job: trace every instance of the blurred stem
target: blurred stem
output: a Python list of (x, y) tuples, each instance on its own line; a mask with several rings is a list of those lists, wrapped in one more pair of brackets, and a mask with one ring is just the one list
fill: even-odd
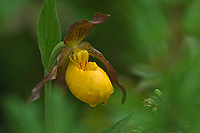
[(170, 4), (170, 19), (171, 25), (172, 37), (171, 44), (172, 58), (171, 56), (172, 60), (172, 61), (176, 62), (177, 58), (178, 60), (180, 55), (180, 50), (183, 37), (181, 27), (181, 22), (182, 10), (182, 6), (179, 2), (175, 3), (177, 2)]
[(46, 83), (45, 86), (45, 132), (47, 133), (51, 133), (51, 81), (50, 81)]

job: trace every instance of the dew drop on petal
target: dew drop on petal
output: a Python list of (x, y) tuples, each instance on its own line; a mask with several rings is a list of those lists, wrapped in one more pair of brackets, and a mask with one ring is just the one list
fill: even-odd
[(107, 101), (99, 103), (102, 105), (106, 105), (107, 103)]

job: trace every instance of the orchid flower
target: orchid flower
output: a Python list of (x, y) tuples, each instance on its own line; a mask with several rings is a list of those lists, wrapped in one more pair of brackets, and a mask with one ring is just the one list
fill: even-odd
[[(63, 84), (66, 88), (68, 87), (71, 92), (75, 97), (84, 102), (89, 104), (91, 107), (95, 107), (99, 103), (105, 105), (110, 96), (114, 91), (113, 84), (117, 84), (123, 92), (122, 104), (124, 104), (126, 97), (126, 91), (124, 87), (118, 82), (116, 72), (110, 62), (106, 60), (104, 56), (90, 44), (87, 42), (82, 41), (89, 33), (91, 31), (95, 24), (99, 24), (105, 22), (110, 15), (98, 13), (95, 13), (93, 21), (89, 21), (84, 19), (76, 21), (75, 23), (71, 25), (65, 38), (63, 42), (66, 46), (64, 49), (62, 49), (57, 57), (57, 62), (55, 66), (53, 66), (47, 76), (43, 78), (41, 82), (36, 85), (33, 89), (28, 99), (27, 103), (30, 103), (40, 98), (40, 93), (41, 89), (45, 83), (51, 80), (55, 80), (58, 82)], [(105, 71), (98, 66), (95, 62), (89, 62), (89, 55), (98, 58), (105, 66), (107, 70), (108, 76)]]

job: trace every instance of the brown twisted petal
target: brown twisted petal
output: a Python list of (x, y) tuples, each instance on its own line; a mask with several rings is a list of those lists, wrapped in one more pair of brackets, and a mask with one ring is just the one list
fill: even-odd
[(111, 16), (108, 14), (95, 13), (94, 17), (93, 15), (94, 19), (90, 21), (90, 23), (95, 24), (99, 24), (105, 22), (108, 18), (109, 17)]
[(64, 40), (64, 44), (66, 45), (70, 45), (71, 46), (76, 45), (87, 36), (94, 26), (95, 24), (99, 24), (105, 22), (108, 18), (110, 15), (107, 14), (95, 13), (94, 18), (92, 21), (89, 21), (84, 19), (76, 21), (74, 24), (72, 24), (68, 30), (68, 32)]
[(110, 79), (113, 84), (117, 84), (120, 88), (122, 90), (123, 96), (122, 100), (122, 104), (124, 104), (126, 97), (126, 91), (124, 87), (118, 82), (117, 75), (115, 70), (109, 61), (107, 61), (103, 55), (90, 44), (87, 42), (81, 42), (77, 45), (79, 49), (83, 50), (87, 50), (89, 54), (93, 56), (94, 57), (98, 58), (105, 66), (107, 70), (108, 74), (108, 75)]
[(58, 66), (55, 66), (53, 67), (52, 68), (48, 75), (42, 79), (42, 81), (35, 86), (32, 91), (30, 96), (29, 97), (27, 101), (27, 104), (29, 104), (34, 101), (40, 98), (40, 94), (41, 88), (42, 88), (44, 84), (47, 84), (45, 83), (51, 80), (56, 79), (57, 74), (57, 70)]
[(57, 62), (56, 66), (53, 66), (51, 70), (46, 77), (43, 78), (41, 82), (36, 85), (33, 89), (27, 101), (28, 105), (29, 104), (34, 101), (40, 98), (40, 93), (41, 89), (45, 83), (51, 80), (59, 78), (58, 79), (58, 81), (64, 81), (62, 82), (66, 84), (65, 81), (65, 77), (62, 77), (65, 75), (60, 74), (64, 71), (66, 71), (68, 59), (68, 57), (71, 52), (72, 46), (71, 48), (70, 46), (62, 50), (57, 58)]

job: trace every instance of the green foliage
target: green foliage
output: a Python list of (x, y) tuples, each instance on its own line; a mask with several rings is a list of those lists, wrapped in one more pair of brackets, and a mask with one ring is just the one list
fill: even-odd
[(146, 99), (143, 101), (144, 105), (144, 108), (150, 112), (155, 113), (159, 110), (158, 109), (164, 110), (166, 109), (161, 109), (160, 106), (163, 107), (161, 106), (165, 104), (163, 102), (164, 98), (163, 100), (163, 95), (161, 91), (158, 89), (156, 89), (155, 92), (155, 96), (151, 96), (151, 97)]
[[(149, 111), (150, 114), (153, 115), (153, 116), (157, 122), (161, 121), (160, 117), (167, 118), (168, 116), (168, 115), (166, 111), (168, 106), (169, 106), (167, 102), (170, 102), (166, 98), (165, 92), (164, 95), (159, 89), (155, 89), (155, 95), (148, 98), (143, 101), (144, 105), (144, 108)], [(189, 132), (193, 133), (196, 132), (185, 119), (184, 119), (182, 115), (181, 117), (177, 117), (178, 121), (177, 119), (178, 124), (173, 125), (173, 128), (169, 129), (169, 132), (180, 132), (182, 133)], [(137, 129), (131, 130), (135, 133), (141, 133), (145, 131), (152, 132), (162, 132), (163, 130), (164, 129), (154, 128), (156, 129), (148, 128), (146, 129), (142, 127), (138, 127)], [(176, 113), (176, 110), (171, 110), (171, 112), (169, 112), (173, 114)]]
[[(42, 107), (38, 104), (37, 103), (37, 102), (27, 106), (25, 102), (21, 99), (15, 96), (9, 97), (11, 96), (5, 96), (4, 98), (5, 102), (3, 106), (5, 109), (3, 110), (6, 115), (9, 119), (6, 121), (9, 125), (10, 130), (11, 132), (20, 133), (28, 133), (26, 132), (33, 133), (44, 133), (44, 115)], [(70, 102), (68, 97), (63, 97), (63, 96), (60, 92), (56, 91), (53, 91), (52, 96), (52, 107), (51, 105), (52, 111), (52, 132), (63, 133), (69, 132), (71, 133), (75, 133), (83, 131), (81, 125), (77, 123), (76, 116), (78, 109), (77, 111), (77, 106)]]
[(61, 42), (61, 36), (60, 25), (58, 17), (56, 11), (56, 7), (55, 0), (46, 0), (46, 1), (43, 6), (40, 16), (38, 26), (38, 43), (41, 54), (42, 62), (44, 67), (48, 72), (50, 68), (51, 69), (52, 66), (48, 66), (50, 57), (53, 50), (56, 45)]
[(127, 123), (131, 118), (131, 116), (134, 114), (132, 114), (119, 121), (101, 133), (119, 133), (123, 132), (123, 130)]
[(26, 106), (26, 103), (19, 98), (13, 95), (11, 96), (4, 96), (3, 98), (5, 102), (4, 101), (3, 108), (4, 106), (3, 114), (4, 112), (7, 118), (7, 121), (4, 121), (9, 124), (9, 130), (13, 132), (20, 133), (24, 133), (28, 132), (33, 133), (43, 133), (44, 131), (43, 126), (44, 128), (44, 123), (42, 117), (43, 119), (41, 112), (42, 111), (40, 107), (38, 105), (34, 104), (30, 106)]
[(145, 131), (146, 130), (142, 127), (138, 127), (138, 128), (131, 131), (134, 133), (144, 133)]

